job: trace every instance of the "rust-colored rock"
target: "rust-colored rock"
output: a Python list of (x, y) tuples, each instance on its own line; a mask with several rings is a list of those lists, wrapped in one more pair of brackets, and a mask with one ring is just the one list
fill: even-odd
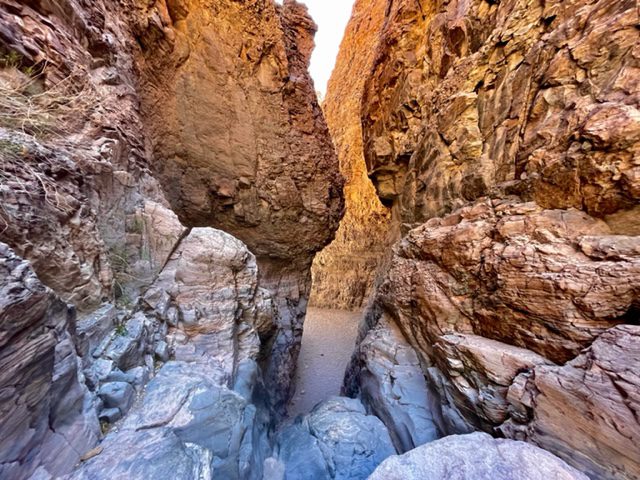
[(602, 216), (632, 209), (640, 197), (639, 142), (640, 124), (638, 72), (640, 68), (636, 2), (629, 0), (612, 2), (605, 0), (585, 2), (581, 0), (541, 2), (510, 0), (498, 2), (464, 1), (413, 2), (408, 0), (390, 3), (375, 66), (368, 79), (362, 108), (367, 166), (381, 198), (400, 204), (402, 223), (414, 224), (448, 212), (492, 191), (498, 184), (547, 208), (580, 208), (593, 215)]
[[(373, 68), (366, 73), (361, 115), (367, 169), (382, 202), (393, 207), (393, 226), (407, 236), (398, 243), (366, 322), (372, 328), (379, 317), (394, 321), (420, 357), (429, 386), (439, 394), (442, 433), (501, 429), (505, 435), (537, 443), (595, 478), (638, 478), (635, 446), (639, 429), (633, 415), (640, 407), (627, 366), (635, 363), (637, 343), (634, 327), (640, 320), (640, 247), (638, 206), (640, 202), (640, 107), (638, 14), (636, 2), (507, 0), (498, 2), (445, 0), (434, 2), (388, 1)], [(347, 379), (353, 382), (364, 359), (358, 350)], [(604, 354), (609, 346), (618, 353), (619, 361)], [(616, 380), (624, 378), (622, 389), (616, 389)]]
[(390, 212), (381, 204), (367, 175), (363, 151), (363, 135), (360, 115), (366, 75), (362, 75), (373, 67), (375, 49), (383, 24), (386, 0), (359, 0), (354, 4), (352, 17), (345, 33), (323, 106), (340, 162), (340, 169), (346, 180), (345, 192), (346, 212), (332, 244), (316, 256), (313, 269), (313, 288), (311, 299), (314, 305), (330, 308), (359, 309), (371, 294), (376, 270), (382, 257), (386, 255), (390, 225)]
[(139, 17), (136, 27), (144, 58), (142, 93), (145, 121), (149, 128), (154, 149), (154, 169), (171, 204), (183, 223), (189, 226), (212, 226), (230, 233), (244, 241), (257, 258), (263, 287), (272, 291), (279, 308), (278, 332), (273, 342), (274, 354), (266, 371), (278, 409), (282, 409), (288, 399), (311, 285), (310, 268), (315, 253), (332, 240), (343, 212), (342, 182), (334, 149), (307, 70), (316, 27), (303, 5), (288, 0), (280, 7), (271, 0), (234, 1), (215, 1), (158, 2)]

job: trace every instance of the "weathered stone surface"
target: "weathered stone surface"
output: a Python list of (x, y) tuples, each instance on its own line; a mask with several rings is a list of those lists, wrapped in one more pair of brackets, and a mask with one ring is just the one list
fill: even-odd
[(544, 4), (526, 0), (493, 2), (446, 0), (430, 3), (407, 1), (389, 2), (374, 68), (368, 75), (363, 102), (363, 125), (367, 166), (381, 198), (397, 203), (399, 221), (411, 226), (447, 212), (488, 193), (497, 186), (515, 191), (547, 208), (580, 208), (592, 215), (601, 216), (632, 209), (638, 204), (640, 129), (638, 76), (637, 7), (634, 1), (553, 1)]
[(266, 336), (273, 331), (273, 322), (276, 311), (269, 295), (266, 291), (258, 287), (258, 269), (256, 259), (241, 241), (221, 231), (208, 228), (194, 228), (180, 244), (171, 257), (156, 281), (145, 294), (145, 302), (157, 315), (168, 323), (174, 323), (169, 317), (174, 316), (178, 319), (169, 336), (176, 360), (193, 361), (205, 357), (223, 366), (227, 386), (232, 388), (240, 365), (247, 362), (255, 362), (261, 347), (260, 335)]
[[(582, 423), (607, 430), (616, 417), (621, 425), (631, 420), (619, 420), (619, 408), (612, 404), (596, 409), (603, 420), (592, 418), (593, 407), (568, 398), (538, 412), (534, 384), (549, 377), (545, 372), (564, 372), (566, 367), (555, 367), (579, 356), (582, 350), (596, 341), (593, 348), (611, 338), (612, 327), (638, 322), (637, 304), (640, 298), (640, 238), (614, 235), (605, 223), (576, 210), (545, 210), (533, 203), (520, 203), (516, 199), (496, 200), (483, 199), (446, 217), (432, 220), (412, 231), (396, 246), (394, 259), (376, 300), (386, 317), (397, 324), (420, 357), (422, 368), (442, 404), (435, 416), (442, 415), (444, 433), (465, 432), (479, 428), (490, 432), (507, 421), (504, 431), (516, 438), (529, 438), (589, 473), (623, 478), (637, 466), (627, 453), (635, 448), (634, 435), (621, 436), (617, 444), (608, 436), (579, 432), (566, 446), (567, 430), (576, 431), (575, 426)], [(624, 397), (628, 409), (635, 410), (639, 401), (632, 396), (608, 393), (602, 385), (593, 385), (590, 396), (607, 398)], [(633, 334), (627, 333), (618, 352), (635, 359)], [(567, 379), (556, 380), (553, 396), (569, 396), (573, 388)], [(537, 441), (538, 416), (552, 415), (551, 423)], [(558, 410), (566, 402), (576, 408)], [(615, 467), (609, 467), (612, 456), (618, 459)], [(620, 326), (621, 332), (633, 326)]]
[(184, 224), (193, 227), (215, 227), (230, 233), (243, 241), (256, 256), (261, 270), (261, 286), (271, 292), (278, 307), (277, 332), (269, 345), (273, 349), (264, 375), (273, 393), (274, 407), (282, 412), (288, 400), (302, 333), (302, 325), (311, 287), (310, 268), (314, 255), (333, 238), (343, 211), (342, 181), (332, 143), (307, 70), (316, 28), (303, 5), (289, 0), (278, 6), (271, 0), (245, 2), (225, 1), (151, 2), (136, 15), (134, 26), (144, 59), (141, 89), (145, 123), (149, 126), (156, 159), (152, 165), (174, 209)]
[(475, 433), (467, 435), (458, 435), (450, 436), (417, 448), (403, 455), (391, 457), (384, 461), (368, 479), (373, 480), (448, 480), (452, 479), (495, 480), (547, 480), (551, 478), (559, 480), (588, 480), (585, 475), (574, 469), (555, 456), (535, 446), (522, 442), (503, 439), (495, 439), (484, 433)]
[(605, 332), (580, 356), (563, 366), (538, 366), (532, 372), (519, 374), (509, 389), (507, 397), (513, 412), (510, 420), (500, 428), (509, 437), (530, 441), (553, 452), (573, 464), (593, 478), (640, 478), (640, 426), (637, 413), (640, 402), (640, 378), (638, 374), (640, 365), (640, 327), (636, 325), (621, 325)]
[(359, 401), (342, 397), (334, 397), (316, 406), (309, 415), (297, 418), (294, 423), (284, 428), (278, 433), (276, 451), (276, 457), (279, 463), (284, 466), (284, 479), (291, 480), (312, 478), (317, 480), (328, 479), (353, 480), (366, 479), (379, 463), (395, 451), (387, 430), (380, 420), (373, 416), (367, 415), (363, 406)]
[(209, 363), (169, 362), (162, 367), (155, 378), (151, 381), (141, 402), (137, 404), (118, 430), (108, 434), (101, 445), (103, 451), (84, 463), (69, 479), (126, 478), (140, 480), (151, 478), (164, 479), (220, 478), (237, 479), (262, 479), (261, 469), (266, 447), (266, 427), (255, 407), (244, 398), (223, 386), (218, 385), (215, 379), (222, 376)]
[[(149, 174), (150, 157), (146, 149), (135, 89), (136, 77), (133, 61), (137, 49), (120, 6), (112, 2), (95, 1), (88, 4), (72, 0), (29, 2), (6, 0), (0, 6), (0, 38), (6, 58), (15, 58), (0, 65), (0, 83), (5, 101), (0, 112), (0, 141), (3, 160), (0, 164), (0, 238), (31, 262), (40, 279), (66, 301), (74, 303), (80, 311), (90, 312), (114, 295), (130, 302), (142, 288), (149, 285), (164, 264), (159, 259), (174, 247), (156, 244), (153, 228), (144, 222), (149, 216), (156, 217), (158, 212), (149, 212), (149, 205), (167, 205), (156, 182)], [(167, 243), (176, 242), (180, 231), (167, 234)]]
[(4, 244), (0, 244), (0, 387), (0, 433), (0, 477), (19, 480), (28, 478), (38, 468), (50, 475), (65, 473), (79, 460), (83, 448), (90, 448), (98, 440), (99, 428), (97, 416), (78, 368), (78, 359), (72, 339), (74, 324), (74, 311), (40, 282), (27, 262), (18, 257)]
[(351, 368), (355, 373), (355, 378), (348, 378), (347, 386), (349, 395), (358, 395), (369, 412), (380, 418), (388, 429), (397, 451), (403, 453), (425, 443), (435, 440), (441, 436), (441, 420), (433, 417), (438, 414), (438, 401), (427, 385), (416, 353), (403, 337), (397, 326), (381, 318), (376, 326), (368, 332), (364, 340), (359, 343)]
[(356, 310), (362, 307), (371, 293), (377, 268), (380, 263), (380, 258), (388, 254), (388, 231), (390, 227), (390, 213), (380, 202), (368, 177), (363, 152), (363, 137), (361, 117), (361, 104), (367, 72), (372, 68), (376, 51), (374, 47), (379, 40), (387, 4), (387, 0), (357, 0), (354, 5), (352, 16), (344, 36), (323, 104), (328, 126), (337, 150), (341, 171), (346, 181), (344, 192), (346, 207), (346, 213), (336, 234), (335, 240), (316, 257), (312, 271), (313, 275), (312, 306)]

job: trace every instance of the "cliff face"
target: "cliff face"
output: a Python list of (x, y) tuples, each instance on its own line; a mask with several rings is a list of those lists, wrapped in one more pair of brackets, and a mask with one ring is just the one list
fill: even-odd
[(286, 403), (302, 332), (302, 326), (311, 284), (309, 268), (315, 254), (332, 239), (343, 212), (342, 181), (333, 147), (307, 70), (316, 27), (304, 7), (289, 0), (281, 6), (263, 0), (243, 2), (160, 2), (145, 12), (136, 26), (144, 60), (142, 96), (145, 125), (149, 127), (154, 154), (153, 167), (174, 209), (183, 223), (189, 226), (213, 226), (231, 233), (244, 241), (257, 256), (263, 285), (275, 293), (279, 307), (279, 332), (274, 340), (275, 350), (268, 374), (281, 409)]
[[(0, 307), (0, 330), (6, 334), (0, 348), (3, 373), (0, 388), (14, 392), (0, 399), (0, 436), (13, 447), (1, 447), (0, 475), (18, 479), (67, 473), (104, 433), (125, 415), (128, 427), (121, 436), (108, 436), (100, 450), (116, 470), (142, 453), (183, 452), (185, 473), (197, 463), (206, 471), (232, 471), (239, 478), (261, 475), (262, 461), (270, 448), (265, 436), (271, 421), (283, 412), (290, 392), (310, 287), (312, 256), (332, 239), (343, 210), (342, 183), (337, 161), (307, 70), (315, 28), (304, 7), (290, 0), (280, 7), (270, 1), (224, 2), (152, 2), (0, 1), (0, 240), (9, 246), (1, 253), (6, 272), (0, 288), (11, 293)], [(230, 421), (217, 435), (243, 436), (246, 442), (231, 450), (192, 437), (204, 424), (185, 425), (168, 413), (157, 429), (136, 437), (135, 431), (162, 407), (179, 405), (198, 419), (224, 417)], [(153, 376), (153, 395), (128, 413)], [(150, 477), (154, 465), (134, 462), (131, 467)], [(216, 399), (204, 415), (199, 394)], [(208, 460), (227, 455), (224, 467)], [(92, 475), (99, 462), (76, 475)], [(231, 403), (235, 410), (227, 416), (220, 414)], [(209, 226), (221, 228), (245, 241), (239, 240)], [(196, 376), (202, 383), (199, 391), (192, 386)]]
[[(535, 2), (515, 1), (501, 2), (391, 2), (375, 66), (368, 79), (363, 105), (366, 163), (381, 198), (399, 205), (399, 219), (410, 226), (444, 213), (496, 190), (516, 193), (547, 208), (576, 208), (600, 217), (628, 212), (636, 206), (638, 194), (638, 167), (636, 163), (638, 136), (637, 39), (635, 2)], [(636, 226), (615, 222), (621, 234)]]
[[(408, 407), (390, 407), (381, 394), (388, 385), (371, 383), (390, 354), (406, 341), (416, 350), (430, 393), (424, 396), (441, 435), (479, 429), (537, 443), (595, 478), (640, 478), (636, 460), (640, 426), (633, 412), (640, 406), (633, 393), (639, 382), (628, 366), (636, 364), (640, 293), (638, 206), (640, 202), (640, 90), (637, 78), (640, 64), (636, 2), (545, 2), (515, 1), (430, 2), (388, 1), (373, 68), (366, 75), (361, 114), (366, 166), (381, 201), (393, 210), (393, 224), (405, 237), (394, 247), (390, 268), (384, 273), (365, 327), (372, 328), (357, 349), (346, 386), (351, 394), (361, 393), (372, 411), (384, 411), (391, 429)], [(393, 329), (383, 327), (390, 322), (399, 327), (405, 337), (388, 346)], [(606, 352), (609, 347), (619, 353), (618, 361)]]
[(360, 1), (355, 2), (352, 17), (346, 30), (328, 87), (324, 108), (331, 135), (336, 146), (340, 164), (340, 169), (346, 180), (345, 192), (346, 212), (332, 244), (317, 256), (313, 268), (313, 289), (311, 297), (314, 305), (331, 308), (359, 309), (370, 295), (377, 266), (386, 249), (390, 217), (388, 210), (381, 204), (367, 175), (363, 152), (363, 134), (360, 120), (361, 102), (366, 76), (362, 74), (372, 68), (375, 52), (375, 46), (379, 40), (384, 18), (386, 1)]

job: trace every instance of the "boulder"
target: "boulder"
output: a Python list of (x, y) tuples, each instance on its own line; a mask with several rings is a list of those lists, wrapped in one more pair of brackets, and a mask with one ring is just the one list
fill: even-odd
[(466, 435), (454, 435), (426, 444), (400, 456), (393, 456), (384, 461), (369, 478), (369, 480), (547, 480), (588, 480), (587, 476), (574, 469), (547, 451), (524, 442), (502, 439), (495, 439), (487, 434), (478, 432)]
[(390, 436), (383, 423), (377, 418), (367, 414), (362, 404), (357, 400), (340, 397), (334, 397), (314, 407), (312, 412), (305, 416), (297, 418), (292, 424), (282, 429), (277, 436), (276, 457), (280, 464), (284, 465), (284, 480), (292, 480), (313, 478), (315, 480), (364, 480), (382, 460), (395, 452)]
[(355, 353), (354, 362), (358, 366), (353, 366), (347, 374), (349, 394), (358, 395), (368, 412), (380, 418), (388, 429), (397, 451), (403, 453), (423, 444), (435, 440), (441, 436), (442, 426), (439, 416), (438, 400), (427, 384), (416, 353), (404, 338), (396, 325), (387, 321), (383, 317), (359, 345)]

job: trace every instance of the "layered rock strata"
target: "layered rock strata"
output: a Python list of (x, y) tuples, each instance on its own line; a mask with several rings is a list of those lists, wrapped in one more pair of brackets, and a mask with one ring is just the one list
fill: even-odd
[[(306, 69), (316, 28), (301, 5), (290, 1), (279, 7), (270, 1), (242, 2), (78, 2), (74, 0), (28, 2), (0, 1), (0, 239), (33, 265), (34, 273), (64, 301), (77, 306), (78, 320), (56, 313), (52, 319), (36, 310), (26, 317), (35, 325), (55, 324), (56, 338), (46, 336), (47, 352), (23, 350), (22, 366), (38, 363), (40, 407), (17, 412), (14, 421), (38, 427), (32, 437), (4, 424), (0, 436), (17, 447), (3, 450), (2, 468), (19, 480), (36, 472), (42, 479), (67, 473), (82, 455), (86, 462), (76, 475), (93, 477), (102, 468), (143, 478), (163, 470), (141, 462), (133, 442), (150, 455), (160, 452), (180, 472), (221, 473), (236, 478), (260, 478), (273, 406), (280, 415), (289, 396), (310, 286), (310, 267), (314, 254), (331, 240), (342, 212), (342, 182), (331, 142)], [(157, 424), (143, 422), (161, 402), (149, 390), (168, 394), (166, 416)], [(223, 427), (214, 423), (228, 406), (235, 413)], [(210, 432), (225, 431), (210, 441), (196, 439), (199, 429)], [(75, 425), (75, 415), (96, 427), (87, 434)], [(63, 427), (48, 406), (64, 405)], [(250, 245), (219, 231), (205, 228), (211, 224), (229, 230)], [(97, 421), (108, 434), (103, 445), (90, 452), (101, 435)], [(13, 377), (35, 373), (15, 365)], [(226, 434), (242, 437), (238, 444), (226, 445)], [(0, 387), (23, 389), (6, 377)], [(87, 395), (87, 409), (78, 411), (82, 392)], [(10, 344), (0, 350), (13, 363)], [(201, 403), (208, 394), (216, 398), (212, 405)], [(19, 322), (13, 310), (5, 321)], [(192, 382), (200, 383), (202, 391), (194, 392)], [(66, 446), (63, 436), (74, 434)], [(145, 435), (135, 425), (144, 423)], [(178, 176), (176, 169), (190, 166)]]
[(175, 211), (186, 226), (213, 226), (231, 233), (244, 241), (257, 256), (263, 286), (272, 291), (279, 308), (278, 327), (267, 371), (277, 409), (282, 410), (289, 397), (311, 284), (309, 269), (314, 255), (332, 239), (343, 211), (342, 183), (333, 146), (307, 70), (316, 28), (305, 7), (290, 0), (279, 6), (270, 1), (261, 0), (249, 2), (159, 2), (144, 12), (135, 26), (144, 58), (142, 95), (145, 124), (149, 127), (155, 158), (153, 167)]
[[(640, 152), (637, 11), (634, 2), (514, 2), (388, 2), (373, 67), (366, 75), (361, 114), (367, 170), (381, 200), (392, 207), (394, 225), (404, 237), (394, 248), (393, 258), (382, 276), (347, 378), (347, 392), (361, 395), (368, 409), (380, 408), (387, 381), (368, 393), (360, 390), (360, 380), (370, 377), (371, 340), (393, 333), (386, 322), (398, 327), (417, 355), (431, 395), (424, 398), (425, 407), (435, 398), (434, 418), (441, 434), (462, 433), (479, 429), (529, 441), (551, 451), (593, 478), (638, 478), (637, 461), (631, 459), (640, 430), (635, 414), (639, 403), (632, 393), (637, 378), (626, 368), (636, 362), (635, 330), (640, 318), (638, 222)], [(604, 353), (609, 349), (618, 353), (618, 360)]]
[(29, 264), (14, 253), (7, 245), (0, 243), (0, 354), (0, 383), (2, 390), (0, 397), (0, 463), (0, 477), (5, 478), (28, 478), (37, 472), (47, 472), (52, 475), (59, 475), (67, 472), (78, 462), (86, 446), (94, 444), (101, 434), (95, 406), (84, 381), (74, 343), (75, 325), (75, 310), (39, 281)]

